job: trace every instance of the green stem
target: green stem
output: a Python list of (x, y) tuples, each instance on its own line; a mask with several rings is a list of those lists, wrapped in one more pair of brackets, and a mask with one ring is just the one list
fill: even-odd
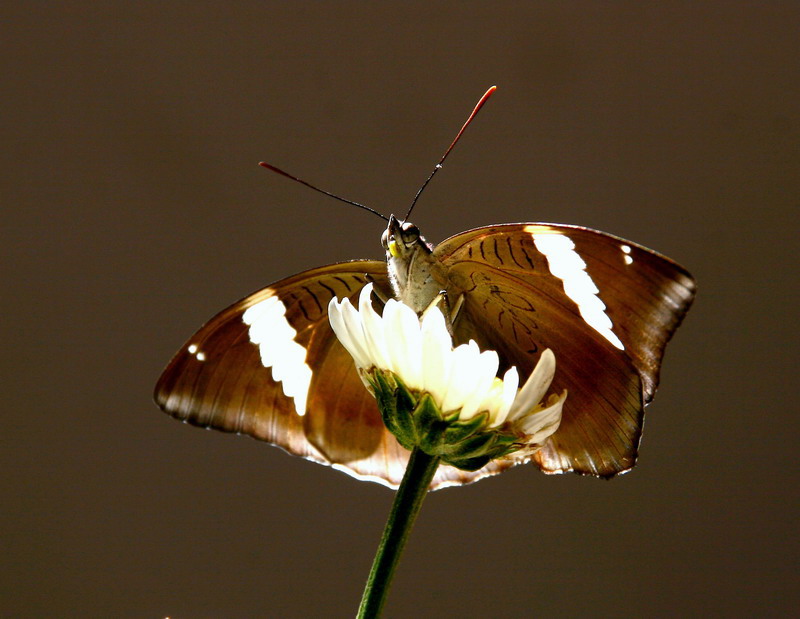
[(412, 451), (402, 482), (396, 494), (386, 526), (370, 572), (358, 612), (358, 619), (371, 619), (379, 616), (385, 602), (396, 567), (406, 542), (439, 463), (439, 458), (424, 453), (417, 447)]

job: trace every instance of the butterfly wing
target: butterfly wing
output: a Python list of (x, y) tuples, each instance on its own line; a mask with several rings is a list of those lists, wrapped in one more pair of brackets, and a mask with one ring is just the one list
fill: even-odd
[[(168, 414), (195, 425), (249, 435), (276, 445), (293, 454), (337, 468), (360, 479), (376, 481), (392, 487), (399, 486), (409, 454), (385, 428), (375, 402), (359, 378), (351, 357), (337, 340), (328, 322), (327, 309), (331, 297), (356, 299), (368, 276), (381, 288), (389, 290), (385, 262), (355, 261), (316, 268), (280, 281), (237, 302), (214, 317), (183, 345), (160, 377), (155, 390), (156, 403)], [(444, 466), (438, 471), (431, 488), (466, 483), (500, 471), (508, 465), (501, 463), (470, 473)]]
[(457, 293), (464, 292), (464, 306), (455, 326), (457, 340), (475, 339), (482, 347), (497, 349), (506, 365), (517, 365), (523, 377), (531, 371), (540, 351), (547, 347), (555, 351), (558, 367), (552, 389), (569, 391), (560, 429), (534, 457), (544, 472), (570, 471), (607, 477), (629, 469), (635, 464), (643, 419), (643, 406), (653, 398), (664, 348), (692, 302), (696, 284), (683, 268), (657, 253), (614, 236), (581, 227), (549, 224), (509, 224), (482, 228), (455, 235), (435, 248), (434, 256), (443, 269), (438, 277)]

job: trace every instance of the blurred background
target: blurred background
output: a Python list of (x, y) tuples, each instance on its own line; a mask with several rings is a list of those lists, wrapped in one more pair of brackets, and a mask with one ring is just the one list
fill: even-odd
[(380, 258), (381, 221), (256, 167), (265, 159), (323, 187), (386, 212), (402, 213), (486, 87), (500, 87), (415, 209), (414, 220), (434, 243), (471, 227), (516, 220), (573, 223), (605, 230), (656, 249), (686, 266), (700, 282), (697, 302), (667, 351), (659, 394), (649, 409), (638, 468), (609, 482), (568, 475), (547, 477), (528, 465), (470, 486), (430, 494), (400, 566), (386, 612), (391, 617), (787, 616), (797, 611), (797, 405), (788, 389), (797, 372), (797, 220), (800, 159), (798, 3), (499, 2), (5, 3), (0, 10), (1, 109), (0, 230), (3, 401), (0, 614), (5, 617), (348, 617), (356, 608), (393, 495), (390, 490), (296, 458), (255, 440), (185, 426), (158, 411), (151, 398), (153, 385), (173, 353), (206, 319), (238, 298), (275, 280), (321, 264), (355, 258)]

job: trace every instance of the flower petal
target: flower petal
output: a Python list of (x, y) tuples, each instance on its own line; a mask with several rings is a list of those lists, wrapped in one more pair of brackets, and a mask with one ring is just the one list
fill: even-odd
[(525, 384), (519, 392), (508, 414), (508, 420), (514, 420), (524, 415), (535, 407), (544, 397), (555, 373), (555, 356), (550, 349), (545, 349), (542, 353), (538, 362)]
[(440, 406), (445, 398), (451, 370), (452, 344), (443, 314), (438, 308), (434, 307), (424, 315), (421, 326), (422, 346), (422, 375), (423, 389), (429, 392)]
[(519, 375), (515, 366), (512, 366), (504, 375), (502, 382), (501, 404), (496, 413), (490, 427), (497, 427), (506, 421), (509, 412), (517, 395), (517, 391), (519, 379)]
[(404, 378), (405, 378), (409, 387), (416, 389), (422, 389), (423, 384), (422, 371), (422, 344), (421, 327), (419, 319), (415, 311), (403, 303), (399, 303), (400, 310), (399, 314), (401, 327), (401, 332), (405, 340), (405, 360), (406, 366)]
[(422, 385), (421, 377), (422, 357), (421, 345), (422, 341), (419, 322), (415, 312), (411, 308), (391, 298), (384, 307), (383, 320), (384, 335), (387, 348), (387, 355), (391, 359), (392, 371), (399, 375), (406, 383), (409, 388), (420, 389)]
[(365, 343), (369, 354), (374, 364), (379, 368), (389, 369), (389, 356), (386, 349), (386, 344), (380, 316), (375, 311), (372, 306), (371, 296), (373, 289), (373, 284), (369, 282), (362, 290), (359, 297), (359, 312), (361, 319), (365, 339)]
[(331, 326), (338, 339), (345, 349), (355, 358), (356, 350), (352, 342), (352, 339), (342, 316), (340, 303), (336, 297), (331, 299), (328, 308), (328, 315)]
[(498, 410), (502, 407), (502, 402), (504, 386), (502, 379), (495, 377), (487, 391), (484, 394), (484, 398), (478, 408), (479, 411), (486, 411), (489, 413), (488, 422), (490, 426), (494, 427), (494, 422), (496, 418)]
[(493, 414), (501, 402), (486, 402), (487, 396), (491, 393), (494, 380), (496, 376), (499, 364), (498, 354), (494, 351), (486, 351), (479, 354), (475, 367), (475, 379), (470, 388), (471, 394), (467, 395), (459, 417), (462, 420), (468, 420), (484, 410), (488, 410)]
[(545, 408), (532, 413), (520, 421), (520, 428), (524, 433), (529, 435), (527, 442), (530, 444), (538, 444), (542, 443), (557, 430), (560, 424), (563, 406), (567, 396), (567, 390), (564, 390), (560, 396), (553, 395)]
[(461, 409), (466, 398), (471, 394), (470, 386), (474, 385), (477, 375), (476, 368), (480, 352), (474, 341), (460, 345), (453, 350), (451, 357), (452, 365), (447, 387), (447, 391), (442, 407), (443, 412)]
[(348, 298), (344, 298), (340, 305), (340, 309), (345, 327), (350, 337), (350, 342), (353, 349), (348, 349), (358, 366), (364, 368), (369, 368), (374, 366), (374, 361), (369, 354), (359, 313), (351, 303)]
[(381, 322), (383, 331), (383, 339), (386, 347), (385, 350), (388, 364), (386, 369), (394, 372), (398, 372), (398, 356), (402, 358), (402, 352), (398, 352), (402, 347), (402, 339), (394, 322), (394, 316), (396, 312), (397, 301), (393, 299), (389, 299), (384, 306)]

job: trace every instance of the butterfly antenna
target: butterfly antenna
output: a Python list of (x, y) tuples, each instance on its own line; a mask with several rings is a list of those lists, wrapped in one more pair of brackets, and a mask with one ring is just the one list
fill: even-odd
[(372, 208), (362, 204), (339, 196), (319, 188), (306, 181), (292, 175), (266, 162), (259, 162), (260, 166), (279, 174), (308, 187), (318, 192), (338, 200), (365, 210), (370, 212), (378, 216), (388, 222), (389, 218)]
[(497, 86), (491, 86), (481, 98), (464, 124), (446, 151), (429, 176), (419, 189), (416, 194), (407, 213), (404, 218), (406, 222), (423, 191), (435, 175), (442, 167), (443, 163), (451, 151), (459, 140), (466, 129), (483, 106), (490, 97), (496, 90)]

